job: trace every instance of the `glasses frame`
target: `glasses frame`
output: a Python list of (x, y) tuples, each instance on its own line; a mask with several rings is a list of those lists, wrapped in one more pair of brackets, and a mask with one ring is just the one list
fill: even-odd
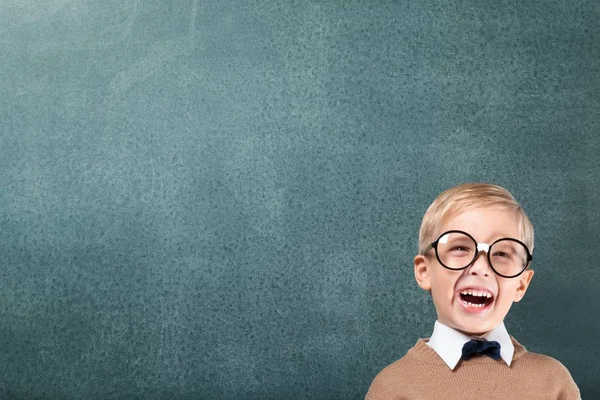
[[(464, 270), (473, 264), (481, 251), (485, 251), (488, 263), (490, 267), (496, 275), (506, 278), (515, 278), (522, 274), (530, 264), (533, 258), (529, 249), (522, 241), (512, 238), (507, 237), (498, 239), (490, 244), (477, 242), (471, 235), (466, 232), (459, 230), (450, 230), (441, 234), (437, 239), (427, 246), (427, 248), (423, 251), (422, 255), (426, 255), (431, 249), (435, 250), (436, 259), (444, 268), (455, 271), (460, 270)], [(441, 260), (438, 253), (438, 244), (441, 238), (450, 233), (460, 233), (465, 235), (471, 239), (475, 243), (477, 251), (475, 253), (472, 260), (465, 266), (460, 268), (452, 268), (445, 265)], [(492, 264), (489, 251), (493, 245), (501, 241), (505, 241), (508, 240), (521, 244), (527, 250), (527, 261), (523, 269), (517, 275), (504, 275), (495, 270)]]

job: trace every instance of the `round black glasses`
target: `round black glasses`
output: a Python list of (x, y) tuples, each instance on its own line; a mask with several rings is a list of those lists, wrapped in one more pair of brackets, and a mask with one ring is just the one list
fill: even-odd
[(494, 272), (498, 275), (505, 278), (513, 278), (519, 276), (527, 267), (532, 259), (532, 255), (526, 245), (522, 242), (513, 238), (502, 238), (495, 241), (491, 244), (479, 243), (470, 235), (463, 231), (455, 230), (451, 230), (442, 234), (424, 250), (423, 255), (424, 255), (433, 248), (437, 259), (443, 267), (452, 270), (462, 270), (473, 264), (473, 263), (481, 251), (485, 251), (489, 265)]

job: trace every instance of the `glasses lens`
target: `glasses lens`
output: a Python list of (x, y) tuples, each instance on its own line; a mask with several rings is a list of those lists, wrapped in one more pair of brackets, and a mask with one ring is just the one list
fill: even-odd
[(515, 276), (525, 269), (528, 259), (528, 252), (525, 246), (522, 244), (513, 240), (505, 239), (493, 244), (489, 251), (489, 256), (492, 266), (497, 273), (506, 276)]
[(436, 249), (439, 260), (443, 266), (452, 269), (462, 269), (469, 265), (473, 260), (476, 253), (477, 245), (473, 239), (463, 233), (455, 232), (450, 232), (439, 238)]

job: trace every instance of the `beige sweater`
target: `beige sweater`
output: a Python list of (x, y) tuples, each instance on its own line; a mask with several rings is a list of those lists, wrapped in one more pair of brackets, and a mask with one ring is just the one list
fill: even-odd
[(454, 371), (449, 368), (433, 349), (429, 347), (423, 339), (419, 339), (414, 347), (410, 349), (404, 357), (385, 368), (376, 376), (366, 396), (366, 400), (451, 400), (490, 399), (515, 400), (519, 399), (532, 400), (577, 400), (581, 399), (579, 390), (568, 371), (559, 361), (547, 356), (529, 352), (513, 338), (511, 338), (516, 348), (510, 368), (503, 360), (495, 360), (487, 356), (478, 356), (466, 361), (460, 361)]

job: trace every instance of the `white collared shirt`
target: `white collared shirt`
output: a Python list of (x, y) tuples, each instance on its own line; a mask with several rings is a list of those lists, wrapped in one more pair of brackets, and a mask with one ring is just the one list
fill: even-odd
[[(437, 321), (435, 321), (434, 330), (427, 344), (431, 348), (435, 351), (452, 370), (456, 367), (462, 356), (462, 349), (464, 345), (473, 338), (455, 330)], [(503, 322), (502, 322), (491, 331), (484, 336), (485, 339), (491, 341), (497, 341), (501, 347), (500, 351), (502, 360), (503, 359), (509, 367), (511, 364), (514, 352), (514, 346)]]

